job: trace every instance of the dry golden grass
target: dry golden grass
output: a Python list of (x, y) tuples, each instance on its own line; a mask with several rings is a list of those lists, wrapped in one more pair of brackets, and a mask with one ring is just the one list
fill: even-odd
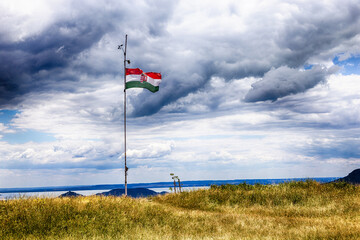
[(287, 183), (274, 186), (266, 186), (260, 185), (252, 186), (244, 184), (232, 186), (213, 187), (207, 190), (200, 190), (178, 194), (169, 194), (146, 199), (136, 199), (120, 197), (103, 197), (97, 196), (73, 198), (40, 198), (11, 200), (0, 202), (0, 239), (180, 239), (360, 239), (360, 188), (341, 183), (321, 185), (315, 182), (308, 181), (300, 183)]

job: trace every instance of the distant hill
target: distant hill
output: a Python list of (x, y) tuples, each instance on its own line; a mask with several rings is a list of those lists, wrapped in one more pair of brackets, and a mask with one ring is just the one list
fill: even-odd
[(65, 193), (60, 195), (59, 197), (74, 197), (83, 196), (83, 195), (70, 191), (69, 191)]
[(334, 181), (336, 182), (341, 182), (339, 181), (347, 182), (353, 184), (360, 184), (360, 169), (356, 169), (354, 170), (345, 177), (337, 179), (337, 180)]
[[(141, 197), (146, 197), (151, 196), (158, 195), (158, 193), (154, 191), (150, 190), (146, 188), (130, 188), (132, 189), (128, 189), (127, 192), (128, 196), (136, 198)], [(114, 189), (107, 192), (99, 193), (95, 195), (113, 196), (121, 196), (125, 194), (125, 190), (123, 189)], [(163, 192), (159, 194), (163, 194), (167, 192)]]

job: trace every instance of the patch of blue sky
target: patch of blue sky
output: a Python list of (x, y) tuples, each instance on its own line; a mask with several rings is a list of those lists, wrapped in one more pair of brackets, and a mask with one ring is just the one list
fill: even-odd
[(341, 60), (341, 55), (337, 55), (333, 60), (333, 63), (336, 65), (343, 67), (343, 68), (341, 71), (342, 74), (345, 75), (357, 74), (360, 75), (360, 55), (352, 55), (348, 58), (344, 60)]
[(2, 123), (8, 127), (8, 128), (16, 131), (9, 133), (2, 133), (2, 136), (1, 141), (5, 141), (11, 144), (21, 144), (29, 142), (41, 143), (44, 142), (51, 142), (56, 140), (56, 139), (52, 134), (40, 132), (41, 131), (31, 130), (27, 130), (15, 129), (11, 127), (11, 120), (21, 111), (15, 110), (4, 109), (0, 110), (0, 123)]
[(4, 109), (5, 110), (0, 110), (0, 123), (7, 124), (14, 118), (17, 113), (18, 113), (20, 112), (16, 110), (12, 110)]
[(14, 133), (9, 133), (3, 134), (1, 141), (5, 141), (11, 144), (21, 144), (29, 142), (42, 143), (47, 142), (51, 142), (56, 141), (56, 139), (52, 134), (40, 132), (41, 131), (31, 130), (26, 130), (24, 131), (18, 131)]
[(304, 70), (308, 70), (313, 69), (311, 68), (315, 65), (309, 64), (305, 64), (304, 66)]

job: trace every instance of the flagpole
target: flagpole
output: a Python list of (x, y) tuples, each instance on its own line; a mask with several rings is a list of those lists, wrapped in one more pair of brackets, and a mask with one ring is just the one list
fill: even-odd
[(125, 196), (127, 196), (127, 170), (128, 172), (127, 164), (126, 145), (126, 65), (127, 61), (126, 57), (127, 45), (127, 33), (125, 37), (124, 56), (124, 153), (125, 171)]

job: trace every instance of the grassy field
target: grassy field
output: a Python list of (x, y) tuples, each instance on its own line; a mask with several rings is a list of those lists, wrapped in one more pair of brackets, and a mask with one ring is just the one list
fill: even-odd
[(70, 198), (34, 198), (0, 201), (0, 239), (360, 239), (360, 187), (341, 183), (323, 185), (312, 181), (293, 182), (276, 185), (249, 185), (245, 184), (235, 185), (214, 186), (209, 189), (186, 192), (179, 194), (170, 194), (149, 198), (136, 199), (121, 197), (103, 197), (99, 196)]

